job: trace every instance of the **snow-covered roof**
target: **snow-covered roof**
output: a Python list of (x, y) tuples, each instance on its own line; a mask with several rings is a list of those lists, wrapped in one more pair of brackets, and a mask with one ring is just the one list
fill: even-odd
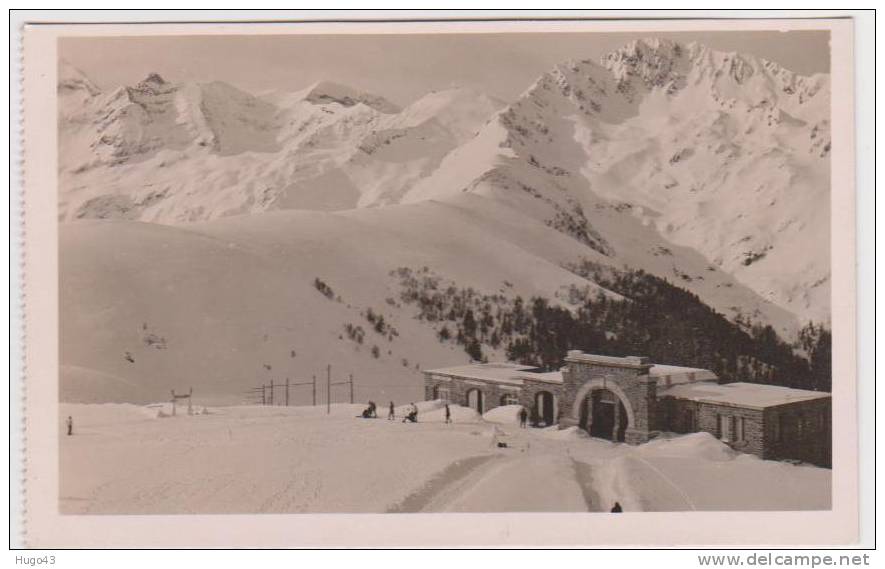
[(491, 362), (489, 363), (477, 363), (429, 370), (425, 370), (425, 373), (500, 383), (519, 385), (523, 384), (525, 380), (553, 383), (562, 383), (562, 375), (560, 371), (545, 372), (536, 367), (519, 364), (502, 362)]
[(803, 401), (828, 398), (832, 395), (828, 392), (821, 392), (789, 388), (780, 386), (739, 382), (735, 383), (721, 384), (708, 382), (685, 383), (662, 389), (659, 382), (658, 396), (671, 396), (677, 398), (709, 403), (759, 409)]
[[(490, 362), (488, 363), (477, 363), (429, 370), (425, 370), (426, 373), (455, 377), (520, 385), (525, 380), (553, 383), (563, 383), (562, 371), (545, 372), (532, 366), (506, 362)], [(714, 381), (718, 379), (714, 373), (705, 369), (666, 365), (637, 363), (638, 358), (617, 358), (606, 356), (598, 356), (574, 352), (570, 356), (598, 360), (605, 364), (621, 364), (642, 367), (649, 367), (649, 375), (658, 379), (658, 386), (665, 388), (679, 384), (707, 381)]]
[(658, 364), (654, 364), (649, 370), (649, 375), (658, 379), (657, 385), (659, 389), (679, 384), (708, 381), (715, 381), (719, 378), (712, 371), (704, 369)]
[(652, 365), (648, 357), (640, 356), (632, 356), (620, 357), (586, 353), (580, 350), (569, 350), (566, 358), (566, 362), (575, 363), (581, 363), (623, 368), (629, 368), (641, 370), (650, 368)]

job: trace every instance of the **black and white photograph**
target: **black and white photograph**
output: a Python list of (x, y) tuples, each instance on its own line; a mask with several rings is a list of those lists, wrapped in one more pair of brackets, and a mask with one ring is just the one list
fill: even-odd
[(53, 63), (56, 104), (43, 120), (55, 123), (54, 200), (57, 271), (57, 400), (52, 423), (60, 520), (108, 516), (337, 514), (590, 514), (596, 521), (665, 513), (833, 512), (839, 396), (853, 394), (854, 378), (834, 372), (834, 343), (847, 341), (833, 322), (847, 312), (834, 263), (851, 257), (835, 244), (834, 202), (853, 195), (853, 182), (833, 175), (838, 148), (832, 31), (825, 26), (741, 29), (722, 26), (621, 30), (610, 28), (430, 31), (310, 31), (291, 25), (266, 32), (78, 33), (58, 35)]

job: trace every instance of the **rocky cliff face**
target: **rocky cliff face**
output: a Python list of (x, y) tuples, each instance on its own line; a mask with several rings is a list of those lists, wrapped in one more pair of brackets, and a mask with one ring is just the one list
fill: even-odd
[(627, 210), (643, 224), (656, 227), (662, 239), (700, 251), (711, 264), (735, 276), (769, 300), (794, 312), (801, 319), (827, 320), (829, 316), (829, 80), (827, 76), (801, 77), (771, 62), (737, 54), (715, 52), (696, 44), (683, 45), (665, 41), (638, 41), (595, 61), (565, 62), (544, 75), (468, 144), (449, 155), (434, 174), (416, 185), (405, 200), (419, 201), (465, 191), (484, 193), (514, 204), (592, 246), (605, 247), (606, 234), (594, 230), (594, 211), (611, 207)]

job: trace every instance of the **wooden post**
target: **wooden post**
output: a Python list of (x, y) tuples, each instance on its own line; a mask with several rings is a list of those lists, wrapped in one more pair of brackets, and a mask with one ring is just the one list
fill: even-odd
[(330, 363), (327, 367), (327, 415), (330, 414), (331, 396), (331, 367)]
[(285, 391), (285, 404), (288, 408), (289, 404), (289, 386), (290, 382), (288, 377), (286, 378)]
[(263, 383), (261, 387), (262, 393), (262, 404), (263, 406), (267, 404), (266, 393), (266, 387)]
[(188, 415), (192, 415), (193, 414), (192, 407), (192, 391), (193, 391), (192, 387), (190, 387), (188, 395)]
[(172, 401), (172, 416), (176, 416), (176, 398), (174, 390), (175, 389), (171, 390), (172, 398), (171, 403)]
[(350, 403), (353, 404), (354, 402), (354, 389), (353, 378), (353, 374), (349, 374), (350, 392)]
[(312, 378), (313, 384), (313, 388), (312, 386), (313, 391), (312, 396), (313, 394), (312, 400), (313, 398), (313, 406), (317, 406), (316, 377), (315, 373)]
[(272, 379), (270, 382), (269, 390), (270, 388), (270, 401), (269, 403), (272, 407), (274, 404), (274, 383)]

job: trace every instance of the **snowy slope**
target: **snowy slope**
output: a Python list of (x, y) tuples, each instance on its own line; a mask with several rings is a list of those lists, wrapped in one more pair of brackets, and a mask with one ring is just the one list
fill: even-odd
[(417, 184), (403, 199), (412, 202), (472, 191), (515, 205), (580, 240), (594, 242), (595, 209), (606, 205), (631, 209), (640, 221), (660, 231), (659, 240), (696, 249), (708, 260), (802, 320), (829, 320), (829, 76), (801, 77), (773, 63), (749, 56), (712, 51), (700, 45), (653, 40), (634, 42), (596, 62), (587, 60), (564, 63), (547, 73), (465, 145), (449, 154), (435, 173)]
[[(234, 217), (181, 227), (125, 221), (82, 221), (61, 225), (61, 325), (62, 399), (70, 401), (151, 401), (165, 397), (169, 390), (193, 386), (201, 395), (225, 402), (242, 401), (246, 389), (272, 380), (308, 381), (314, 373), (324, 379), (325, 366), (332, 362), (337, 380), (355, 372), (357, 399), (423, 399), (421, 369), (468, 362), (462, 347), (439, 343), (434, 326), (414, 319), (414, 307), (399, 303), (400, 281), (389, 273), (402, 266), (416, 270), (427, 265), (444, 278), (485, 293), (563, 298), (566, 287), (594, 290), (594, 284), (562, 267), (583, 260), (609, 262), (604, 255), (518, 211), (479, 196), (466, 195), (454, 200), (337, 212), (280, 212)], [(702, 257), (692, 250), (675, 248), (666, 254), (638, 249), (634, 260), (672, 274), (673, 267), (704, 278), (686, 283), (708, 293), (719, 292), (723, 303), (777, 316), (776, 325), (789, 326), (792, 315), (771, 307), (724, 272), (709, 269)], [(643, 227), (627, 213), (605, 212), (606, 229), (620, 227), (612, 246), (627, 249), (632, 238), (644, 242)], [(396, 335), (376, 333), (364, 315), (370, 307), (396, 329)], [(362, 326), (365, 332), (362, 345), (348, 337), (345, 325)], [(317, 277), (334, 291), (328, 299), (313, 285)], [(505, 353), (487, 350), (489, 359), (504, 359)], [(310, 390), (302, 386), (297, 393), (303, 403)]]
[[(447, 365), (469, 361), (462, 348), (440, 344), (432, 328), (413, 319), (412, 308), (399, 305), (399, 281), (389, 274), (399, 267), (419, 268), (432, 262), (438, 272), (466, 287), (472, 285), (493, 293), (504, 289), (506, 280), (514, 284), (513, 294), (548, 294), (562, 286), (587, 284), (585, 280), (477, 225), (460, 209), (431, 203), (392, 208), (357, 210), (348, 213), (288, 212), (231, 218), (185, 228), (123, 221), (89, 221), (61, 225), (61, 275), (62, 395), (73, 401), (108, 401), (103, 385), (116, 396), (128, 382), (135, 386), (128, 396), (109, 398), (118, 401), (150, 401), (165, 397), (170, 389), (192, 386), (202, 394), (228, 401), (243, 402), (243, 390), (271, 379), (325, 377), (325, 365), (332, 362), (336, 379), (355, 372), (357, 398), (423, 399), (421, 367)], [(540, 225), (526, 228), (528, 238), (548, 239), (543, 247), (554, 251), (566, 239)], [(377, 334), (363, 315), (370, 307), (396, 329), (396, 336)], [(345, 333), (347, 323), (365, 329), (364, 343), (359, 344)], [(318, 277), (335, 291), (330, 300), (313, 286)], [(310, 391), (300, 388), (299, 400), (304, 402)], [(380, 357), (370, 354), (377, 344)]]

